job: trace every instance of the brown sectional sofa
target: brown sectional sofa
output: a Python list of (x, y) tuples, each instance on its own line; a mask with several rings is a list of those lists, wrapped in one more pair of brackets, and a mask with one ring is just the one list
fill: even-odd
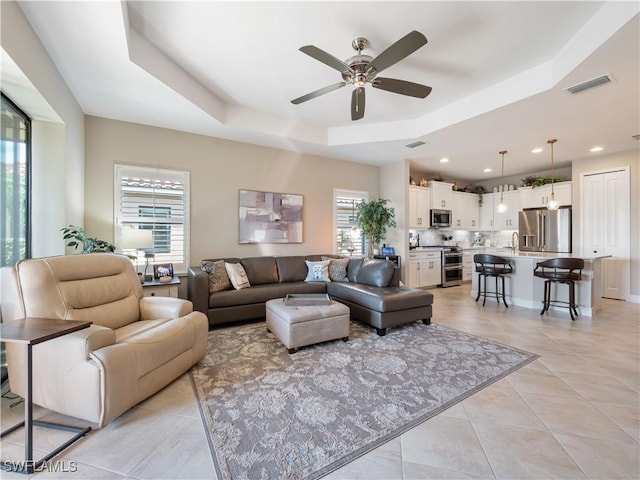
[(209, 293), (209, 276), (199, 265), (188, 268), (188, 297), (196, 310), (207, 314), (210, 326), (246, 320), (265, 318), (265, 303), (269, 300), (296, 293), (326, 293), (335, 300), (349, 306), (352, 318), (368, 324), (376, 328), (379, 335), (384, 335), (389, 327), (420, 320), (429, 325), (432, 314), (433, 295), (429, 291), (399, 286), (399, 271), (389, 260), (350, 259), (347, 268), (347, 282), (305, 282), (307, 267), (305, 261), (320, 261), (323, 257), (340, 258), (334, 255), (295, 256), (207, 259), (202, 262), (222, 260), (228, 263), (239, 263), (244, 267), (251, 286), (240, 290), (229, 289), (213, 293)]

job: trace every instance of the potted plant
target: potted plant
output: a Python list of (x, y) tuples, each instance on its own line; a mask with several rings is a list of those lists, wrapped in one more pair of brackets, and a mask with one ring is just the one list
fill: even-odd
[(396, 227), (395, 216), (395, 208), (386, 205), (391, 202), (387, 199), (378, 199), (368, 202), (364, 202), (358, 206), (356, 217), (356, 223), (367, 240), (367, 246), (368, 256), (372, 258), (374, 248), (378, 247), (383, 238), (385, 238), (387, 228), (392, 227)]
[(94, 237), (88, 237), (84, 229), (73, 225), (70, 225), (61, 229), (63, 233), (63, 240), (69, 240), (66, 246), (75, 248), (82, 247), (82, 253), (107, 252), (110, 253), (115, 252), (116, 248), (114, 245), (106, 241), (98, 239)]

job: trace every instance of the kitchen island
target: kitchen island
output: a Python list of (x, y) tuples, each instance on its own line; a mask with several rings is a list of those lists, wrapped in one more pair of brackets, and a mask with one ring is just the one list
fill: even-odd
[[(591, 317), (599, 311), (602, 294), (602, 272), (601, 259), (609, 256), (607, 255), (579, 256), (574, 254), (568, 254), (544, 252), (525, 252), (506, 249), (483, 248), (474, 250), (474, 253), (485, 253), (499, 256), (509, 259), (514, 269), (513, 273), (505, 276), (505, 294), (508, 304), (534, 309), (542, 310), (542, 302), (544, 295), (544, 280), (533, 276), (533, 271), (537, 263), (552, 258), (568, 258), (575, 257), (584, 259), (585, 267), (582, 271), (582, 280), (576, 283), (576, 301), (579, 315)], [(568, 301), (568, 285), (552, 283), (551, 298), (563, 301)], [(471, 297), (476, 298), (478, 290), (478, 275), (473, 272)], [(486, 287), (491, 291), (495, 290), (495, 283), (488, 279)], [(495, 296), (488, 294), (487, 299), (495, 298)]]

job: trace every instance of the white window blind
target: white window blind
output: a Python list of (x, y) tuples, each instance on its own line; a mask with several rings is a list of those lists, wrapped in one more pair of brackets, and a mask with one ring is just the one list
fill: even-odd
[(185, 273), (189, 263), (188, 247), (189, 225), (189, 172), (154, 168), (120, 165), (115, 165), (115, 195), (116, 205), (114, 209), (116, 216), (116, 245), (121, 244), (124, 229), (145, 230), (151, 231), (151, 245), (142, 245), (138, 248), (150, 256), (152, 264), (173, 264), (175, 273)]
[(366, 250), (364, 238), (361, 231), (356, 227), (355, 218), (358, 206), (368, 198), (368, 193), (355, 191), (341, 190), (336, 189), (334, 192), (334, 218), (336, 235), (335, 240), (335, 251), (337, 255), (360, 256), (364, 255)]

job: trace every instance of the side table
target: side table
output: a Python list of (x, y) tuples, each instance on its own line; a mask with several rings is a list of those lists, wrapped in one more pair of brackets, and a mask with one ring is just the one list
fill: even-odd
[[(89, 432), (92, 427), (77, 427), (49, 422), (33, 420), (33, 399), (32, 350), (33, 346), (88, 327), (92, 322), (29, 317), (22, 319), (0, 324), (0, 341), (11, 343), (21, 343), (26, 345), (25, 353), (26, 379), (26, 393), (24, 398), (25, 408), (25, 419), (21, 422), (0, 433), (0, 438), (24, 426), (25, 430), (25, 462), (0, 461), (0, 466), (3, 470), (31, 474), (43, 464)], [(33, 425), (37, 426), (75, 432), (75, 436), (39, 460), (33, 460)]]
[(169, 282), (161, 282), (156, 279), (149, 281), (142, 282), (143, 292), (143, 296), (150, 296), (169, 297), (178, 298), (178, 289), (181, 282), (178, 277), (174, 276)]

